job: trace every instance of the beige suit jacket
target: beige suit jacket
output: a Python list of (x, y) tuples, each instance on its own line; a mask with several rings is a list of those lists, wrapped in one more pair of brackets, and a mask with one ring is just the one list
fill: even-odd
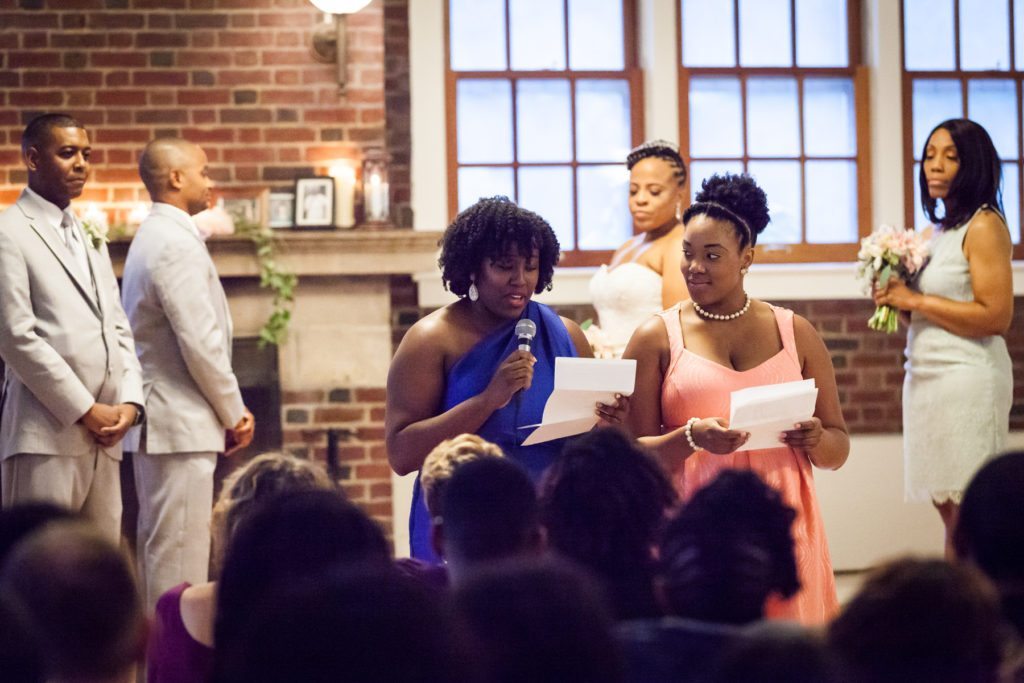
[[(24, 191), (15, 205), (0, 213), (0, 355), (6, 364), (0, 410), (0, 460), (21, 453), (72, 456), (91, 454), (97, 446), (85, 427), (77, 422), (94, 403), (143, 403), (141, 373), (127, 319), (120, 303), (118, 287), (105, 244), (94, 247), (91, 239), (83, 235), (92, 281), (81, 272), (68, 248), (44, 218), (41, 205)], [(112, 458), (121, 459), (121, 443), (104, 449)]]
[(244, 403), (231, 364), (232, 325), (226, 297), (209, 252), (184, 213), (159, 202), (142, 224), (129, 249), (123, 279), (123, 301), (134, 335), (143, 373), (147, 420), (145, 427), (130, 434), (125, 447), (132, 451), (141, 438), (149, 454), (224, 451), (226, 429), (234, 427), (244, 414)]

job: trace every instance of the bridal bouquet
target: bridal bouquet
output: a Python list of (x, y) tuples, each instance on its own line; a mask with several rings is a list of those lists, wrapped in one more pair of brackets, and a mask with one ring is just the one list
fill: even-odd
[[(910, 281), (923, 266), (928, 254), (928, 243), (915, 231), (882, 224), (875, 232), (861, 240), (861, 246), (858, 256), (858, 277), (865, 283), (865, 289), (869, 292), (876, 282), (878, 286), (885, 287), (891, 277), (898, 277), (905, 281)], [(886, 305), (877, 307), (867, 325), (872, 329), (892, 333), (898, 329), (898, 311)]]

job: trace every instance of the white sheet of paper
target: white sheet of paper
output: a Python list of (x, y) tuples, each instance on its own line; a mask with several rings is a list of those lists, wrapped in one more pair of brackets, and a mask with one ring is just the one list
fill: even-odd
[(729, 423), (730, 429), (746, 431), (752, 435), (739, 451), (782, 447), (779, 437), (780, 433), (791, 429), (797, 423), (813, 416), (818, 391), (812, 379), (760, 386), (732, 392)]
[(536, 428), (521, 445), (527, 446), (582, 433), (592, 428), (598, 420), (594, 412), (596, 403), (615, 403), (615, 394), (630, 395), (634, 392), (636, 369), (636, 361), (632, 359), (605, 359), (558, 357), (555, 361), (554, 389), (546, 401), (541, 424), (523, 426), (519, 429)]

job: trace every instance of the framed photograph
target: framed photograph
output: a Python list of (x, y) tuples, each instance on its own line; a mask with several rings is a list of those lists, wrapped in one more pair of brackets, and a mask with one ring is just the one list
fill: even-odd
[(220, 204), (224, 209), (237, 222), (243, 222), (263, 226), (267, 225), (267, 217), (268, 189), (264, 187), (248, 187), (222, 188), (218, 187), (214, 189), (215, 204)]
[(291, 228), (295, 226), (295, 193), (291, 191), (273, 191), (269, 193), (268, 206), (268, 227), (277, 229), (284, 228)]
[(296, 179), (295, 190), (295, 226), (302, 228), (334, 228), (334, 179), (328, 175)]

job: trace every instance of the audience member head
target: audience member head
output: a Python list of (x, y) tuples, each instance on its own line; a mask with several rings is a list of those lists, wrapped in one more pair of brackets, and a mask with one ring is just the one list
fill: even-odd
[(344, 499), (340, 492), (317, 490), (282, 493), (267, 500), (240, 522), (228, 545), (218, 587), (214, 639), (217, 644), (228, 643), (239, 631), (252, 608), (283, 587), (319, 574), (338, 564), (361, 563), (384, 568), (390, 565), (389, 547), (379, 526), (357, 507)]
[(442, 270), (442, 281), (446, 288), (459, 297), (469, 295), (471, 284), (477, 284), (480, 300), (487, 304), (485, 287), (489, 281), (488, 272), (518, 257), (525, 259), (535, 267), (527, 274), (533, 285), (528, 296), (550, 288), (554, 269), (559, 259), (559, 243), (550, 225), (538, 214), (519, 207), (508, 198), (499, 196), (480, 200), (460, 213), (446, 230), (440, 242), (441, 250), (439, 265)]
[(519, 464), (503, 458), (483, 457), (459, 466), (445, 487), (441, 499), (443, 514), (439, 522), (435, 521), (433, 540), (438, 554), (446, 559), (451, 580), (455, 584), (461, 582), (467, 573), (485, 563), (522, 554), (540, 553), (542, 542), (536, 493), (530, 477)]
[(796, 624), (781, 622), (760, 622), (744, 630), (741, 636), (730, 641), (718, 656), (708, 683), (839, 683), (844, 680), (838, 661), (821, 637)]
[(770, 220), (766, 195), (750, 175), (744, 174), (727, 174), (713, 175), (702, 182), (701, 190), (696, 193), (695, 200), (683, 213), (683, 223), (689, 227), (691, 222), (702, 216), (727, 223), (730, 227), (741, 251), (755, 246), (758, 236), (765, 228)]
[(337, 486), (320, 463), (276, 452), (268, 452), (255, 457), (233, 471), (225, 479), (218, 498), (214, 505), (211, 520), (211, 530), (213, 550), (213, 564), (217, 572), (222, 565), (225, 548), (241, 521), (258, 508), (259, 504), (271, 497), (286, 492), (321, 490), (337, 491)]
[(617, 428), (601, 428), (593, 430), (569, 443), (544, 476), (541, 488), (542, 519), (550, 546), (560, 554), (595, 572), (606, 583), (617, 618), (652, 616), (656, 609), (653, 595), (654, 549), (668, 512), (676, 502), (675, 492), (660, 466), (644, 449)]
[[(1002, 211), (1001, 191), (1002, 167), (998, 153), (987, 131), (973, 120), (958, 118), (944, 121), (936, 126), (929, 135), (922, 150), (919, 181), (922, 208), (926, 216), (935, 224), (944, 228), (954, 227), (966, 221), (980, 206), (987, 204)], [(940, 218), (937, 202), (942, 199), (943, 211)]]
[(52, 522), (78, 520), (78, 516), (67, 508), (50, 502), (40, 501), (18, 503), (11, 507), (0, 510), (0, 567), (19, 542)]
[(0, 580), (3, 595), (10, 607), (22, 615), (28, 631), (42, 655), (48, 681), (88, 680), (93, 681), (123, 681), (133, 676), (134, 666), (144, 653), (147, 624), (130, 563), (123, 553), (94, 528), (83, 521), (51, 523), (19, 544), (5, 563)]
[(677, 146), (664, 140), (651, 140), (631, 150), (627, 157), (626, 164), (630, 172), (629, 206), (636, 229), (642, 232), (648, 232), (668, 227), (673, 227), (678, 223), (682, 205), (685, 201), (684, 190), (687, 174), (685, 164), (679, 154)]
[(928, 681), (932, 683), (983, 683), (997, 680), (1002, 657), (1003, 629), (996, 592), (983, 576), (966, 565), (952, 565), (940, 560), (902, 559), (888, 564), (874, 572), (828, 629), (829, 641), (854, 683), (893, 683), (909, 681)]
[(46, 679), (43, 656), (32, 636), (28, 621), (20, 609), (14, 607), (0, 589), (0, 669), (5, 683), (44, 683)]
[(420, 480), (424, 501), (432, 518), (442, 515), (441, 502), (444, 488), (454, 473), (460, 466), (483, 457), (503, 457), (504, 455), (500, 447), (474, 434), (467, 433), (443, 441), (427, 455), (420, 472)]
[(211, 198), (212, 181), (209, 177), (207, 155), (199, 146), (179, 138), (157, 138), (146, 145), (139, 161), (139, 175), (153, 202), (161, 202), (177, 207), (192, 216), (208, 208)]
[(1016, 451), (1001, 455), (985, 464), (975, 475), (968, 485), (963, 497), (953, 538), (954, 547), (959, 558), (975, 565), (994, 582), (1002, 598), (1004, 615), (1016, 628), (1020, 636), (1024, 637), (1024, 505), (1021, 500), (1021, 493), (1024, 489), (1024, 451)]
[(663, 592), (668, 612), (678, 616), (721, 623), (744, 624), (763, 617), (765, 601), (774, 593), (786, 598), (794, 595), (799, 587), (791, 528), (796, 513), (783, 503), (779, 494), (750, 471), (725, 470), (712, 482), (697, 492), (669, 523), (662, 538), (660, 555), (663, 566)]
[(621, 681), (622, 664), (617, 645), (611, 634), (612, 625), (600, 589), (587, 575), (559, 561), (533, 558), (512, 560), (481, 569), (459, 586), (454, 595), (455, 606), (480, 648), (487, 679), (495, 683), (586, 681), (590, 683)]
[(89, 175), (91, 150), (88, 134), (81, 123), (69, 115), (49, 112), (33, 118), (23, 132), (21, 142), (23, 159), (28, 173), (28, 186), (39, 195), (62, 209), (66, 208), (72, 199), (81, 195)]
[(271, 596), (264, 603), (254, 606), (236, 639), (217, 649), (217, 683), (277, 683), (281, 681), (301, 681), (305, 683), (332, 683), (336, 681), (358, 681), (362, 683), (459, 683), (477, 680), (465, 634), (457, 627), (454, 617), (441, 603), (442, 596), (386, 568), (355, 566), (332, 570), (322, 576), (296, 583)]
[(1003, 454), (986, 463), (972, 478), (964, 494), (954, 535), (954, 546), (958, 556), (973, 563), (995, 582), (1024, 583), (1024, 503), (1021, 498), (1024, 487), (1024, 450)]

